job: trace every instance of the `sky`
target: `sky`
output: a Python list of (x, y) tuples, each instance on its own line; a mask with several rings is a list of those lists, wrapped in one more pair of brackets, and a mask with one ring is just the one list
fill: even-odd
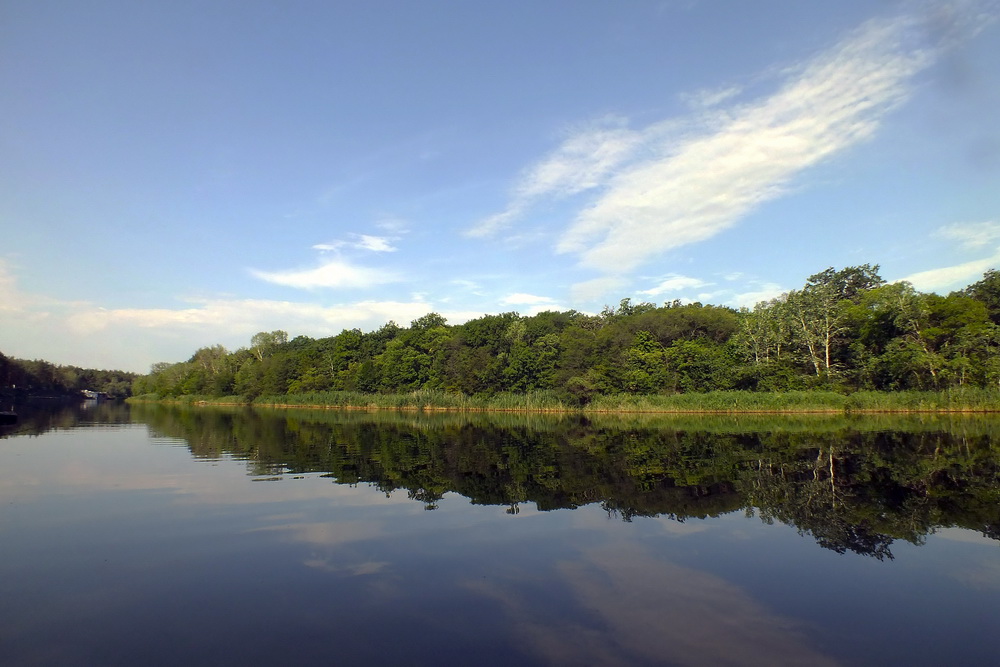
[(186, 360), (201, 346), (246, 347), (254, 333), (279, 329), (316, 338), (440, 313), (453, 325), (486, 314), (572, 309), (593, 314), (625, 298), (748, 307), (802, 286), (809, 276), (827, 268), (877, 263), (885, 280), (909, 280), (918, 290), (944, 294), (971, 284), (1000, 261), (1000, 2), (989, 0), (888, 1), (586, 0), (366, 0), (362, 2), (227, 0), (140, 3), (121, 0), (3, 0), (0, 11), (0, 353), (14, 357), (146, 373), (153, 362)]

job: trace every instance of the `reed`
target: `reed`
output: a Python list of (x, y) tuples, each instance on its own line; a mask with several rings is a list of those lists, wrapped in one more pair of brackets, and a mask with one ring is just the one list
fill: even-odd
[(713, 391), (715, 392), (648, 396), (620, 395), (600, 396), (585, 408), (587, 412), (647, 412), (670, 413), (718, 413), (791, 412), (844, 413), (848, 397), (834, 392), (818, 391), (799, 391), (776, 393), (737, 391)]
[(1000, 391), (991, 389), (960, 388), (941, 391), (856, 392), (848, 394), (820, 390), (773, 393), (738, 391), (721, 391), (667, 395), (602, 395), (583, 407), (573, 405), (554, 392), (543, 391), (470, 396), (437, 390), (421, 390), (406, 394), (371, 394), (344, 391), (312, 392), (259, 397), (251, 402), (244, 397), (234, 396), (217, 397), (201, 396), (161, 397), (153, 393), (129, 398), (133, 402), (159, 402), (185, 404), (246, 405), (269, 407), (333, 408), (374, 410), (382, 409), (432, 411), (579, 413), (585, 415), (650, 413), (665, 414), (784, 414), (949, 413), (985, 413), (1000, 412)]
[(850, 412), (1000, 412), (1000, 390), (963, 387), (935, 392), (910, 391), (886, 392), (858, 391), (850, 395), (846, 408)]
[(298, 407), (368, 409), (447, 410), (490, 411), (557, 411), (566, 412), (571, 410), (552, 392), (531, 392), (520, 394), (508, 393), (470, 396), (435, 390), (420, 390), (406, 394), (370, 394), (343, 391), (315, 392), (259, 397), (253, 401), (253, 405), (267, 407)]

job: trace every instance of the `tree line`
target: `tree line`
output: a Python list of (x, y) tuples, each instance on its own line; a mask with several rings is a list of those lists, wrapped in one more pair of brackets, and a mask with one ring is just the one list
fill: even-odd
[(946, 296), (920, 292), (907, 282), (885, 283), (876, 265), (867, 264), (839, 269), (830, 268), (810, 276), (803, 286), (749, 309), (673, 301), (659, 305), (627, 299), (594, 315), (571, 311), (549, 311), (526, 317), (513, 312), (484, 316), (453, 326), (437, 313), (429, 313), (402, 327), (391, 321), (371, 333), (351, 328), (329, 338), (289, 337), (285, 331), (259, 332), (247, 346), (231, 352), (220, 345), (201, 348), (186, 362), (154, 364), (149, 374), (135, 378), (133, 393), (166, 397), (189, 395), (256, 397), (331, 391), (395, 394), (428, 389), (469, 395), (548, 391), (583, 405), (599, 394), (665, 394), (720, 390), (781, 391), (817, 389), (853, 390), (939, 390), (954, 387), (999, 387), (1000, 379), (1000, 272), (990, 269), (980, 281)]
[(121, 398), (127, 397), (131, 394), (132, 384), (140, 374), (116, 370), (91, 369), (68, 365), (59, 365), (43, 360), (27, 360), (8, 357), (0, 352), (0, 395), (12, 398), (28, 396), (54, 396), (77, 395), (84, 389), (105, 393), (112, 397)]

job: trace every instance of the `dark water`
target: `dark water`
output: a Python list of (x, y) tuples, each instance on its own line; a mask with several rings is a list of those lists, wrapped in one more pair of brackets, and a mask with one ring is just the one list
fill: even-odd
[(845, 418), (587, 420), (566, 418), (187, 409), (104, 404), (30, 410), (0, 441), (0, 655), (3, 664), (93, 665), (97, 664), (716, 665), (808, 665), (997, 664), (1000, 646), (1000, 419), (849, 420)]

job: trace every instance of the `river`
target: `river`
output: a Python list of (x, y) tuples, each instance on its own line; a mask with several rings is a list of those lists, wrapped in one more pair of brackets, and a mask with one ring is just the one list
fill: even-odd
[(20, 424), (0, 430), (0, 652), (6, 665), (183, 664), (627, 665), (995, 665), (1000, 642), (1000, 419), (964, 417), (584, 417), (186, 408), (108, 403), (23, 408)]

